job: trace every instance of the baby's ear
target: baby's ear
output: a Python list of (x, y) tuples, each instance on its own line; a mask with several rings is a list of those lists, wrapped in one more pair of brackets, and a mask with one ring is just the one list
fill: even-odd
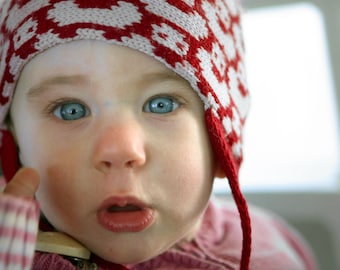
[(8, 129), (11, 133), (15, 141), (16, 142), (17, 142), (16, 133), (15, 131), (13, 122), (11, 118), (10, 114), (8, 114), (5, 120), (5, 125), (6, 125)]
[(219, 178), (223, 178), (225, 177), (225, 173), (221, 166), (219, 161), (216, 161), (215, 172), (215, 177)]

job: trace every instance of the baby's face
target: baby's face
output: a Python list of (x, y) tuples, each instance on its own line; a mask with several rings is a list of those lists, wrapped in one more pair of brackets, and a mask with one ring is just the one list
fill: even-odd
[(81, 41), (55, 47), (38, 55), (25, 66), (17, 86), (11, 109), (11, 115), (23, 165), (36, 168), (41, 176), (41, 183), (36, 196), (46, 217), (57, 229), (73, 236), (102, 258), (118, 263), (133, 263), (148, 259), (164, 251), (180, 240), (192, 237), (196, 231), (210, 195), (212, 183), (216, 168), (205, 127), (202, 103), (186, 81), (173, 73), (162, 64), (150, 57), (128, 48), (91, 41)]

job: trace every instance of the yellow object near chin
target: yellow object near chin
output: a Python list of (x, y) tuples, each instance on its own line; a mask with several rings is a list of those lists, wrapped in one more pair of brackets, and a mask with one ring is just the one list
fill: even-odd
[(37, 241), (36, 250), (39, 251), (51, 253), (56, 253), (62, 255), (88, 260), (90, 257), (91, 252), (87, 249), (77, 241), (65, 234), (60, 232), (45, 232), (39, 231)]

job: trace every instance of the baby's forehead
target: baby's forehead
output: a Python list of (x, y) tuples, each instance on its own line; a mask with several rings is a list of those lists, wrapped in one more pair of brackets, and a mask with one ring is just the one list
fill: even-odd
[[(61, 65), (78, 65), (84, 62), (87, 63), (87, 67), (89, 68), (104, 61), (111, 60), (114, 64), (115, 62), (119, 63), (120, 60), (132, 57), (141, 61), (141, 65), (145, 62), (154, 62), (154, 65), (158, 64), (160, 68), (164, 68), (164, 65), (157, 61), (152, 57), (135, 49), (132, 49), (123, 45), (111, 44), (102, 41), (90, 40), (79, 40), (57, 45), (53, 47), (40, 52), (31, 59), (28, 63), (34, 63), (34, 65), (40, 65), (49, 64), (51, 67)], [(88, 62), (90, 58), (99, 62)], [(129, 63), (125, 64), (129, 66)]]
[(75, 73), (75, 69), (82, 74), (90, 74), (94, 72), (103, 72), (109, 67), (113, 70), (126, 70), (128, 75), (140, 72), (147, 74), (151, 78), (159, 76), (166, 78), (178, 79), (183, 78), (169, 68), (164, 64), (152, 57), (140, 51), (116, 44), (108, 44), (102, 41), (86, 40), (80, 41), (73, 41), (69, 43), (57, 45), (40, 53), (31, 59), (25, 66), (22, 72), (23, 74), (28, 73), (31, 75), (43, 70), (45, 75), (51, 74), (62, 71), (66, 75), (70, 73)]
[(99, 41), (74, 41), (69, 43), (59, 45), (44, 51), (37, 55), (26, 64), (20, 75), (16, 89), (23, 89), (31, 96), (35, 96), (47, 89), (66, 86), (79, 87), (83, 87), (87, 85), (100, 86), (109, 81), (113, 87), (116, 84), (129, 86), (131, 84), (137, 82), (141, 88), (147, 87), (161, 83), (171, 82), (179, 86), (183, 86), (188, 89), (190, 83), (162, 63), (150, 56), (137, 50), (114, 44), (109, 44)]

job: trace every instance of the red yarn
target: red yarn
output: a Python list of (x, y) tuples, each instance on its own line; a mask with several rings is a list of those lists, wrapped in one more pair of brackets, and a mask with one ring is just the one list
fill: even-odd
[(238, 176), (238, 166), (235, 162), (230, 147), (224, 138), (226, 136), (220, 123), (218, 119), (214, 117), (212, 112), (206, 111), (206, 123), (208, 127), (208, 131), (210, 136), (212, 145), (217, 156), (219, 161), (224, 161), (221, 165), (224, 172), (229, 182), (230, 188), (240, 216), (243, 235), (242, 250), (240, 265), (240, 270), (249, 270), (249, 265), (251, 253), (251, 243), (252, 239), (251, 232), (251, 222), (247, 204), (246, 200), (241, 192), (239, 185)]
[(13, 135), (7, 130), (1, 130), (2, 140), (0, 150), (0, 156), (2, 168), (2, 172), (4, 176), (6, 181), (9, 182), (13, 177), (20, 167), (20, 165), (17, 153), (17, 148)]

